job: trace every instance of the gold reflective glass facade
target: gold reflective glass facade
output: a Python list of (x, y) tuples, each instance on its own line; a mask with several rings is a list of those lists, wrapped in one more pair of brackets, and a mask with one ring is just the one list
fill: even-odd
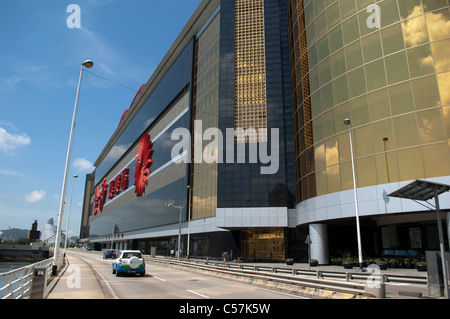
[[(235, 3), (235, 128), (241, 128), (245, 130), (250, 128), (256, 130), (267, 127), (266, 79), (266, 71), (264, 19), (264, 0), (236, 0)], [(267, 141), (267, 136), (264, 130), (259, 137), (260, 142)], [(245, 137), (247, 142), (257, 142), (254, 135)], [(237, 133), (237, 139), (244, 138)]]
[[(201, 120), (202, 125), (197, 128), (203, 131), (193, 132), (202, 136), (205, 129), (218, 127), (219, 87), (220, 14), (217, 14), (195, 42), (194, 81), (193, 95), (194, 113), (193, 120)], [(191, 175), (192, 183), (191, 218), (196, 219), (214, 216), (217, 205), (217, 161), (208, 161), (204, 160), (198, 163), (192, 160), (192, 170)], [(203, 155), (203, 158), (210, 157), (214, 158), (217, 154), (218, 150), (214, 147), (208, 147), (211, 141), (201, 139)], [(190, 154), (194, 155), (193, 150)]]
[[(450, 8), (447, 0), (386, 0), (382, 1), (364, 0), (288, 0), (289, 14), (296, 151), (297, 193), (298, 202), (317, 196), (352, 188), (351, 161), (348, 128), (342, 121), (347, 117), (351, 119), (354, 152), (358, 187), (415, 179), (450, 175)], [(380, 13), (378, 21), (374, 11), (367, 11), (368, 5), (376, 5)], [(374, 20), (380, 23), (379, 27), (373, 25)]]

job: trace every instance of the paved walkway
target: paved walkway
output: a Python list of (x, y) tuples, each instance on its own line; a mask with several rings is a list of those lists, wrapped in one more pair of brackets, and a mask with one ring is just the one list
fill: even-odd
[(98, 279), (97, 274), (93, 268), (81, 259), (73, 255), (66, 257), (66, 265), (50, 283), (47, 287), (47, 299), (106, 299), (106, 298)]

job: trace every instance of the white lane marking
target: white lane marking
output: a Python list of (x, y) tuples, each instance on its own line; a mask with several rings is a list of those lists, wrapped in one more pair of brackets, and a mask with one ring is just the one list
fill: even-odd
[(209, 299), (210, 297), (207, 296), (196, 292), (191, 290), (187, 290), (187, 291), (202, 297)]
[(119, 299), (117, 295), (115, 293), (112, 288), (109, 284), (108, 282), (104, 277), (95, 267), (91, 265), (91, 266), (97, 273), (102, 279), (109, 291), (113, 297), (115, 299)]
[(167, 280), (154, 276), (152, 277), (154, 278), (164, 282), (165, 281)]

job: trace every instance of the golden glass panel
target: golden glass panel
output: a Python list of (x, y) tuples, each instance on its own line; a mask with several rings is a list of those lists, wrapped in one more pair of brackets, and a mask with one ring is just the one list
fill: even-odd
[(348, 85), (349, 97), (352, 98), (360, 95), (366, 92), (366, 87), (364, 69), (363, 67), (360, 67), (349, 72), (347, 77), (348, 79)]
[(361, 157), (373, 154), (372, 134), (371, 125), (365, 125), (367, 126), (360, 127), (353, 129), (352, 140), (353, 138), (354, 154), (355, 158)]
[(369, 106), (370, 116), (372, 121), (374, 121), (388, 117), (391, 115), (389, 102), (388, 91), (386, 88), (368, 94)]
[(317, 49), (318, 61), (322, 61), (325, 58), (329, 56), (329, 52), (328, 35), (325, 35), (317, 41)]
[(398, 4), (400, 15), (402, 19), (407, 19), (418, 15), (423, 14), (423, 11), (420, 0), (398, 0)]
[(327, 182), (326, 171), (327, 170), (323, 169), (319, 171), (316, 171), (315, 175), (316, 185), (316, 190), (317, 194), (315, 195), (318, 196), (323, 195), (327, 193)]
[(450, 39), (449, 39), (441, 41), (432, 43), (431, 44), (431, 49), (434, 62), (434, 67), (435, 65), (436, 72), (442, 72), (450, 70)]
[(425, 170), (425, 177), (429, 178), (433, 177), (450, 175), (450, 156), (448, 142), (434, 144), (422, 146)]
[(425, 12), (427, 12), (442, 8), (446, 6), (447, 6), (447, 4), (445, 0), (422, 0), (423, 5)]
[(407, 63), (406, 56), (405, 52), (401, 52), (385, 57), (386, 68), (387, 72), (388, 84), (392, 84), (400, 82), (409, 78), (408, 66)]
[(331, 72), (332, 78), (335, 78), (341, 75), (346, 72), (344, 51), (345, 50), (341, 49), (330, 57), (331, 67)]
[(450, 37), (450, 13), (448, 8), (436, 11), (425, 14), (425, 18), (427, 23), (427, 30), (429, 35), (430, 41), (436, 41)]
[(420, 46), (407, 50), (408, 60), (410, 70), (412, 78), (417, 77), (433, 73), (434, 71), (433, 62), (433, 58), (431, 54), (431, 48), (429, 44), (424, 45)]
[(418, 110), (435, 106), (440, 105), (440, 98), (439, 93), (436, 76), (432, 74), (432, 76), (423, 77), (412, 81), (413, 92), (416, 108)]
[(312, 122), (313, 131), (313, 135), (314, 143), (316, 143), (323, 139), (323, 128), (322, 119), (319, 115), (319, 117), (314, 118)]
[(377, 178), (377, 183), (380, 184), (395, 182), (399, 181), (398, 163), (397, 156), (397, 152), (393, 151), (380, 154), (375, 155), (376, 164)]
[(338, 78), (337, 78), (332, 82), (333, 98), (334, 99), (333, 104), (339, 104), (347, 100), (348, 98), (347, 77), (346, 75), (343, 75)]
[(411, 85), (408, 81), (400, 84), (389, 87), (389, 91), (391, 104), (392, 114), (397, 115), (412, 111), (414, 110), (414, 103), (412, 94)]
[(442, 108), (443, 110), (444, 119), (446, 131), (447, 133), (447, 138), (450, 139), (450, 106), (446, 106)]
[(341, 185), (341, 189), (344, 190), (352, 189), (353, 187), (353, 179), (352, 166), (351, 161), (345, 161), (347, 162), (340, 163), (340, 169)]
[(335, 134), (336, 134), (336, 129), (335, 116), (334, 109), (331, 109), (322, 115), (323, 128), (324, 138), (327, 138)]
[(343, 21), (345, 19), (356, 12), (355, 1), (353, 0), (340, 0), (336, 2), (339, 2), (341, 17)]
[(429, 110), (417, 112), (417, 117), (419, 132), (420, 140), (422, 144), (430, 143), (435, 142), (447, 140), (444, 124), (443, 114), (442, 113), (441, 108), (435, 108)]
[(320, 86), (321, 86), (327, 83), (331, 80), (331, 74), (330, 59), (326, 58), (328, 59), (323, 60), (319, 65), (319, 82)]
[(352, 116), (351, 119), (351, 123), (352, 127), (354, 127), (368, 123), (370, 120), (368, 105), (367, 101), (367, 97), (368, 96), (364, 95), (362, 96), (352, 100), (349, 102)]
[[(402, 22), (403, 35), (405, 42), (406, 47), (411, 47), (419, 45), (428, 42), (428, 37), (427, 30), (425, 22), (425, 16), (417, 16), (417, 17), (406, 20)], [(411, 14), (416, 15), (416, 11)], [(417, 7), (413, 10), (418, 11)]]
[(443, 73), (437, 74), (437, 78), (440, 95), (442, 103), (442, 105), (446, 105), (450, 104), (450, 72), (445, 72), (447, 73)]
[(321, 13), (321, 14), (317, 16), (314, 22), (314, 24), (316, 31), (316, 35), (319, 39), (327, 30), (326, 17), (324, 12)]
[(422, 157), (421, 147), (416, 147), (397, 151), (399, 172), (399, 180), (403, 181), (423, 178), (425, 177)]
[(342, 162), (351, 160), (350, 143), (349, 136), (348, 132), (340, 133), (337, 137), (338, 143), (339, 161)]
[(315, 170), (319, 170), (325, 167), (326, 166), (325, 147), (324, 143), (318, 143), (314, 145), (314, 156)]
[(397, 3), (395, 0), (390, 0), (392, 1), (383, 1), (378, 3), (378, 4), (380, 8), (380, 12), (382, 12), (381, 17), (381, 28), (396, 22), (399, 21), (399, 17)]
[(330, 50), (331, 53), (334, 52), (339, 49), (342, 48), (343, 45), (342, 32), (340, 24), (333, 29), (329, 31), (328, 32), (329, 36)]
[(326, 9), (326, 17), (328, 29), (330, 29), (334, 27), (340, 20), (339, 7), (338, 2), (336, 2)]
[(325, 148), (325, 156), (326, 166), (328, 167), (339, 163), (339, 155), (337, 139), (336, 137), (331, 137), (333, 138), (326, 139), (324, 144)]
[(334, 105), (332, 87), (332, 83), (328, 83), (320, 89), (321, 94), (322, 110), (323, 111), (325, 111), (332, 107)]
[(367, 83), (367, 87), (368, 91), (370, 91), (375, 90), (381, 87), (386, 86), (386, 77), (384, 63), (383, 59), (379, 59), (379, 60), (373, 62), (366, 65), (365, 66), (366, 77)]
[(360, 34), (359, 33), (358, 20), (356, 14), (348, 19), (342, 22), (342, 26), (343, 38), (344, 44), (348, 44), (355, 40), (359, 38)]
[(396, 24), (381, 30), (381, 35), (384, 54), (387, 55), (400, 50), (404, 50), (404, 43), (402, 30), (400, 22)]
[(359, 40), (345, 47), (345, 52), (347, 69), (348, 71), (353, 69), (354, 68), (362, 65), (363, 61), (361, 45), (360, 41)]
[(364, 60), (366, 63), (374, 60), (382, 56), (381, 41), (379, 32), (375, 32), (365, 37), (361, 40), (362, 48), (363, 52)]
[(365, 157), (360, 159), (356, 159), (355, 161), (357, 185), (359, 187), (364, 187), (377, 184), (375, 157), (374, 156)]
[(416, 120), (416, 114), (408, 114), (397, 117), (393, 118), (393, 122), (394, 128), (397, 147), (400, 148), (417, 145), (419, 144), (419, 138)]
[[(387, 119), (381, 121), (373, 122), (372, 125), (373, 144), (375, 153), (384, 152), (386, 146), (387, 151), (396, 149), (396, 143), (394, 137), (394, 132), (391, 119)], [(383, 138), (387, 138), (386, 142)]]
[(341, 190), (341, 185), (340, 174), (339, 165), (333, 165), (335, 166), (327, 167), (326, 171), (327, 179), (327, 183), (328, 193), (330, 193), (337, 192)]

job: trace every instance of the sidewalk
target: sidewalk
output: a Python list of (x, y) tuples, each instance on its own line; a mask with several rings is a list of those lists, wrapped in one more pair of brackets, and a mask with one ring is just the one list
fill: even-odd
[(78, 257), (72, 255), (66, 257), (66, 265), (50, 283), (47, 288), (47, 295), (46, 299), (106, 299), (98, 280), (96, 273), (91, 267)]

